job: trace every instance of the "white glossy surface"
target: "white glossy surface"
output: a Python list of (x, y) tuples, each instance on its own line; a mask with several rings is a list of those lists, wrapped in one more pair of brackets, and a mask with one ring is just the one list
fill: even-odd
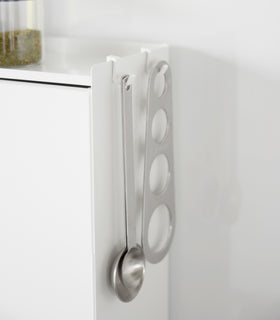
[(280, 76), (279, 15), (280, 5), (278, 0), (237, 0), (233, 1), (217, 0), (155, 0), (151, 1), (109, 0), (102, 1), (83, 0), (83, 6), (76, 0), (48, 0), (46, 11), (51, 18), (47, 23), (47, 31), (53, 34), (88, 34), (97, 36), (163, 41), (174, 45), (171, 53), (174, 78), (176, 162), (178, 227), (171, 257), (171, 320), (278, 320), (280, 316), (279, 305), (280, 271), (279, 194), (280, 185), (279, 162)]
[(93, 282), (93, 264), (91, 198), (89, 103), (90, 90), (0, 81), (0, 94), (1, 98), (0, 111), (0, 249), (0, 319), (23, 320), (78, 320), (93, 320), (94, 303)]
[(111, 40), (104, 41), (100, 39), (75, 37), (68, 37), (63, 38), (59, 37), (46, 37), (45, 42), (44, 55), (41, 63), (19, 67), (5, 68), (0, 68), (0, 78), (24, 80), (40, 82), (45, 82), (85, 86), (92, 86), (91, 68), (95, 65), (106, 61), (106, 57), (110, 55), (121, 57), (132, 55), (140, 54), (142, 48), (153, 49), (161, 46), (159, 45), (144, 43), (119, 42)]

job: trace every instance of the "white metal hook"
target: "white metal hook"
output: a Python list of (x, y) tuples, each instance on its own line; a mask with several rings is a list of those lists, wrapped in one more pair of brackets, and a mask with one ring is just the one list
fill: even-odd
[(106, 60), (107, 62), (111, 62), (112, 64), (112, 83), (117, 82), (117, 77), (115, 69), (115, 63), (121, 58), (118, 56), (114, 55), (111, 55), (107, 56)]
[(145, 68), (145, 70), (148, 74), (149, 70), (150, 56), (151, 50), (147, 48), (141, 48), (141, 53), (145, 53), (146, 55)]
[[(106, 59), (107, 62), (111, 62), (112, 64), (112, 82), (114, 83), (121, 84), (122, 76), (119, 76), (116, 71), (116, 65), (117, 61), (121, 58), (118, 56), (112, 55), (108, 55)], [(128, 76), (126, 83), (126, 89), (130, 89), (128, 88), (133, 84), (136, 77), (136, 75), (134, 74), (132, 74)]]
[(160, 70), (159, 71), (160, 76), (161, 75), (165, 75), (169, 68), (169, 65), (168, 64), (164, 64), (164, 66), (163, 64)]

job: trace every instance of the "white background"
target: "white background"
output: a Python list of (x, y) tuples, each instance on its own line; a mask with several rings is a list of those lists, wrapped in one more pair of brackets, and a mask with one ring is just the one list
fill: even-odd
[(174, 78), (175, 152), (177, 179), (177, 203), (178, 225), (171, 256), (171, 320), (280, 320), (280, 145), (280, 0), (140, 0), (46, 0), (46, 32), (50, 34), (87, 35), (134, 40), (147, 40), (170, 43), (173, 47), (171, 53)]

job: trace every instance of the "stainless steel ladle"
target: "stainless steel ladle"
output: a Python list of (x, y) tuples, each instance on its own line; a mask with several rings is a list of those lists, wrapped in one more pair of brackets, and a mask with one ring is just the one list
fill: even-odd
[(126, 244), (126, 246), (117, 256), (114, 261), (112, 269), (111, 278), (112, 286), (119, 299), (124, 302), (129, 302), (137, 296), (143, 284), (145, 272), (145, 258), (143, 250), (141, 246), (137, 244), (136, 237), (136, 198), (134, 172), (134, 158), (133, 154), (134, 150), (133, 131), (132, 94), (133, 80), (135, 76), (124, 76), (121, 81), (122, 89), (122, 126), (123, 146), (124, 168), (125, 205)]

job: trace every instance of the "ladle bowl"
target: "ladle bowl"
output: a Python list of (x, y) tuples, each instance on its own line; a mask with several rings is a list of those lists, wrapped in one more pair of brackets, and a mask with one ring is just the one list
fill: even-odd
[(126, 248), (118, 254), (114, 261), (111, 274), (112, 276), (111, 280), (113, 289), (120, 300), (124, 302), (129, 302), (133, 300), (138, 294), (141, 289), (144, 280), (145, 272), (145, 259), (143, 251), (141, 247), (137, 245), (129, 250)]

